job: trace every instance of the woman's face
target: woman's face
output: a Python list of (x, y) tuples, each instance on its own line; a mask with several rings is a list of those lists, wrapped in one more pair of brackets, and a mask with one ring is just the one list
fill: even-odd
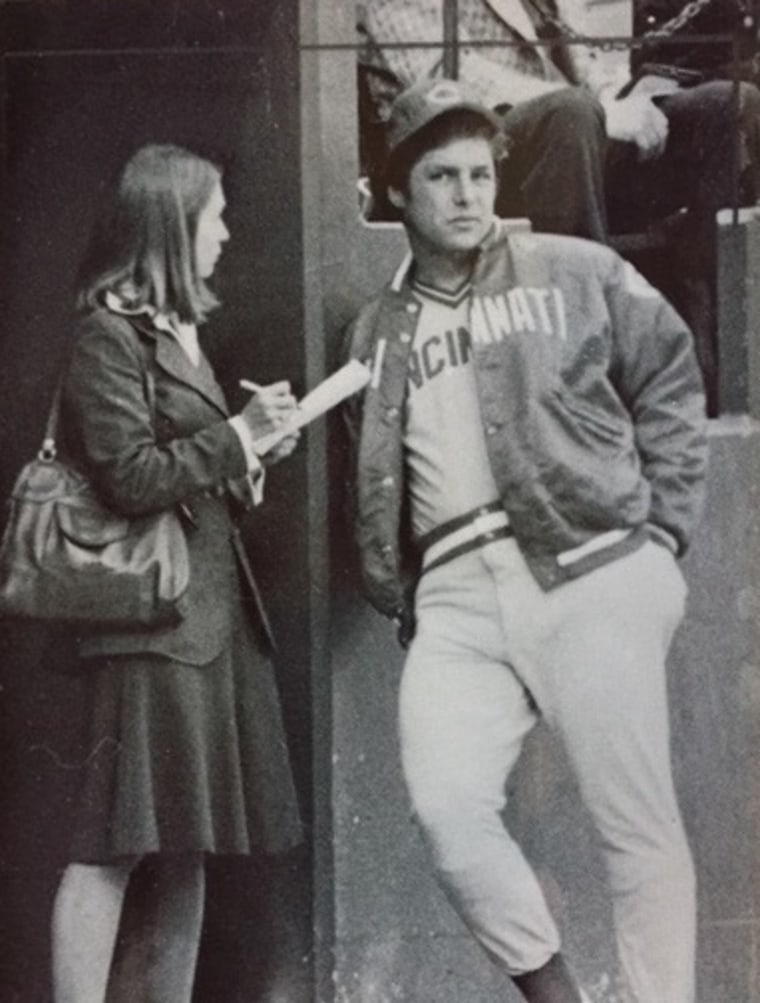
[(200, 213), (198, 218), (195, 242), (195, 250), (197, 274), (202, 279), (208, 279), (213, 273), (217, 262), (222, 250), (222, 245), (229, 239), (229, 232), (222, 218), (226, 203), (221, 183), (217, 182), (207, 203)]

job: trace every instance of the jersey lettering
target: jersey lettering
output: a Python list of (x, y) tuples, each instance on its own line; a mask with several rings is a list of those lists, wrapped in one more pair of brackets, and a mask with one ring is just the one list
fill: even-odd
[(473, 342), (484, 345), (499, 343), (516, 333), (540, 333), (548, 337), (556, 337), (563, 341), (567, 339), (567, 323), (564, 297), (560, 288), (516, 287), (505, 292), (491, 296), (483, 295), (473, 295), (471, 304), (470, 321)]
[(441, 335), (432, 334), (422, 340), (418, 346), (416, 343), (409, 356), (408, 375), (411, 385), (410, 389), (420, 389), (424, 383), (432, 380), (446, 371), (466, 365), (470, 361), (471, 347), (469, 330), (459, 326), (456, 330), (448, 329)]

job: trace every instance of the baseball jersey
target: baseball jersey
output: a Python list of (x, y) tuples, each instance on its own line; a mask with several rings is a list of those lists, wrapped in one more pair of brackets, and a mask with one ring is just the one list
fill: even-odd
[(488, 460), (472, 362), (469, 318), (471, 285), (468, 281), (452, 295), (414, 281), (413, 289), (422, 307), (409, 359), (404, 445), (411, 503), (412, 530), (416, 540), (437, 526), (477, 507), (498, 500), (499, 494)]

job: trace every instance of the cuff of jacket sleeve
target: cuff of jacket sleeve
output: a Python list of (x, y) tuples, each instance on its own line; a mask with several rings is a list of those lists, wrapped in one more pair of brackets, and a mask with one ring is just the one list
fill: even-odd
[(239, 415), (228, 418), (228, 422), (236, 433), (245, 454), (247, 464), (248, 472), (253, 475), (260, 473), (263, 469), (260, 459), (255, 449), (253, 437), (243, 417)]
[(243, 449), (248, 467), (247, 478), (251, 503), (255, 506), (262, 502), (265, 476), (265, 470), (255, 449), (252, 435), (242, 416), (238, 415), (230, 418), (228, 422), (236, 433)]

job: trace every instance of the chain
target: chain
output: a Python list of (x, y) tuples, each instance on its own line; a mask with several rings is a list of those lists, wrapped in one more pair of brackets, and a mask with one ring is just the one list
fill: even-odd
[[(698, 15), (703, 10), (714, 0), (690, 0), (677, 15), (659, 27), (652, 29), (637, 37), (637, 41), (644, 42), (666, 39), (677, 33)], [(553, 28), (566, 38), (573, 41), (583, 41), (586, 37), (572, 29), (563, 19), (547, 11), (535, 0), (529, 0), (531, 5), (545, 24)], [(611, 42), (602, 44), (604, 49), (626, 49), (630, 47), (624, 42)]]
[(679, 14), (658, 28), (653, 29), (647, 32), (642, 36), (645, 41), (669, 38), (678, 32), (684, 27), (712, 2), (712, 0), (692, 0), (684, 6)]

